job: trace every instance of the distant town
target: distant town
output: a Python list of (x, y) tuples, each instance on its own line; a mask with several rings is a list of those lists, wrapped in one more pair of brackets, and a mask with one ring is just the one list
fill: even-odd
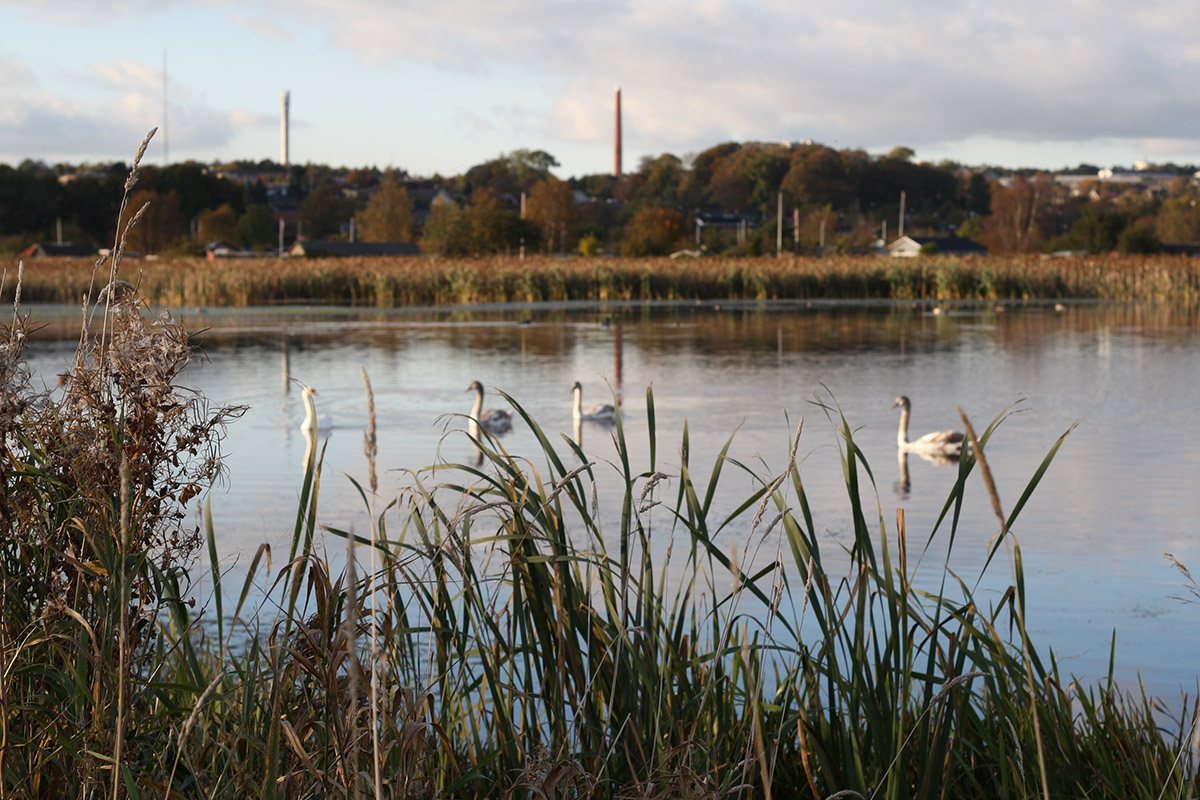
[[(646, 157), (633, 170), (599, 174), (561, 180), (552, 174), (559, 162), (544, 150), (516, 150), (452, 176), (415, 177), (403, 171), (259, 162), (144, 164), (124, 214), (150, 204), (126, 243), (128, 251), (148, 257), (192, 255), (220, 258), (267, 256), (411, 255), (456, 256), (533, 253), (632, 256), (752, 255), (846, 253), (913, 255), (924, 253), (1061, 254), (1196, 252), (1200, 247), (1200, 187), (1195, 166), (1136, 164), (1126, 170), (1085, 164), (1057, 173), (921, 162), (904, 146), (880, 156), (807, 142), (725, 142), (693, 155)], [(0, 254), (16, 257), (93, 254), (113, 243), (128, 164), (54, 165), (28, 160), (15, 167), (0, 164)]]

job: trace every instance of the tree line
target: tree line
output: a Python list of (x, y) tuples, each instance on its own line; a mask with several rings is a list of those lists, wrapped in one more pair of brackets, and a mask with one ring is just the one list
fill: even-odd
[[(459, 176), (416, 179), (402, 171), (310, 165), (284, 167), (268, 161), (209, 165), (187, 162), (161, 167), (146, 164), (130, 209), (150, 204), (128, 247), (148, 253), (197, 251), (214, 239), (250, 249), (269, 250), (278, 246), (281, 219), (286, 238), (418, 241), (425, 252), (447, 255), (529, 252), (607, 252), (631, 256), (659, 255), (686, 248), (738, 255), (774, 253), (781, 195), (786, 250), (856, 252), (898, 233), (902, 207), (906, 234), (968, 237), (1001, 254), (1054, 250), (1150, 252), (1167, 242), (1200, 242), (1200, 194), (1190, 168), (1170, 166), (1177, 178), (1156, 186), (1083, 179), (1068, 186), (1048, 173), (973, 168), (949, 161), (933, 164), (916, 161), (912, 150), (901, 146), (882, 156), (810, 143), (727, 142), (682, 158), (672, 154), (643, 158), (635, 171), (619, 176), (599, 174), (561, 180), (551, 172), (560, 164), (545, 150), (518, 150), (474, 166)], [(17, 252), (34, 241), (66, 240), (100, 245), (111, 242), (126, 164), (83, 168), (26, 161), (15, 167), (0, 164), (0, 252)], [(1082, 164), (1077, 175), (1099, 171)]]

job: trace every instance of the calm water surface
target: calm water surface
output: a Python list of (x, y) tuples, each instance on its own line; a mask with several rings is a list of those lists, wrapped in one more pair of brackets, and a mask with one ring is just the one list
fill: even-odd
[[(366, 478), (362, 431), (368, 418), (361, 369), (369, 374), (377, 408), (381, 494), (386, 501), (411, 480), (405, 472), (442, 461), (469, 462), (475, 453), (464, 435), (472, 379), (489, 389), (487, 407), (507, 407), (496, 388), (511, 394), (549, 432), (572, 433), (570, 384), (583, 382), (585, 406), (620, 395), (637, 472), (648, 468), (645, 389), (653, 384), (661, 470), (677, 476), (682, 429), (689, 426), (693, 473), (704, 481), (726, 439), (737, 431), (729, 454), (766, 475), (785, 466), (791, 438), (802, 419), (801, 470), (827, 554), (853, 541), (835, 429), (815, 399), (840, 408), (871, 465), (876, 485), (867, 489), (893, 536), (897, 508), (905, 508), (910, 542), (923, 543), (955, 479), (957, 469), (910, 456), (906, 488), (897, 462), (895, 396), (906, 393), (913, 401), (912, 435), (959, 425), (956, 408), (963, 408), (979, 431), (1015, 401), (1020, 401), (987, 447), (1003, 504), (1010, 510), (1055, 439), (1078, 423), (1013, 529), (1025, 562), (1031, 630), (1044, 653), (1052, 646), (1064, 672), (1094, 682), (1107, 672), (1110, 638), (1116, 630), (1118, 676), (1129, 682), (1139, 672), (1153, 692), (1175, 697), (1180, 686), (1194, 693), (1200, 666), (1200, 605), (1183, 604), (1186, 588), (1163, 554), (1169, 552), (1200, 574), (1200, 399), (1200, 323), (1194, 313), (1139, 306), (1071, 306), (1065, 313), (1042, 307), (933, 313), (898, 307), (831, 307), (803, 304), (505, 307), (442, 311), (257, 310), (181, 314), (208, 356), (186, 378), (214, 402), (251, 407), (229, 430), (226, 446), (229, 479), (211, 497), (220, 552), (248, 553), (265, 540), (285, 554), (296, 507), (307, 440), (297, 427), (304, 415), (299, 392), (283, 380), (283, 367), (319, 391), (319, 411), (335, 418), (327, 442), (318, 521), (344, 530), (368, 531), (368, 517), (347, 476)], [(950, 566), (972, 582), (998, 526), (977, 475), (972, 475), (968, 506)], [(717, 508), (730, 512), (757, 486), (751, 478), (727, 468), (719, 485)], [(37, 341), (31, 359), (43, 375), (60, 371), (73, 343)], [(584, 446), (594, 459), (614, 457), (609, 428), (584, 424)], [(1011, 578), (1003, 556), (991, 566), (978, 598), (996, 602)], [(503, 443), (541, 468), (534, 436), (519, 422)], [(923, 557), (922, 574), (936, 580), (947, 545), (940, 534)], [(727, 549), (745, 549), (749, 519), (723, 533)], [(760, 556), (774, 557), (773, 540)]]

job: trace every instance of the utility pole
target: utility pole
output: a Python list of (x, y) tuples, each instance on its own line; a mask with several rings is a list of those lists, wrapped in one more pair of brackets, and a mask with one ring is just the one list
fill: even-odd
[(780, 258), (782, 254), (783, 218), (783, 194), (780, 190), (777, 194), (778, 199), (777, 208), (777, 250), (776, 257)]
[(164, 150), (164, 165), (169, 165), (169, 142), (167, 122), (168, 116), (168, 89), (167, 66), (167, 52), (164, 47), (163, 56), (163, 108), (162, 123)]
[(903, 237), (904, 233), (906, 202), (906, 192), (901, 190), (900, 201), (900, 213), (898, 237)]

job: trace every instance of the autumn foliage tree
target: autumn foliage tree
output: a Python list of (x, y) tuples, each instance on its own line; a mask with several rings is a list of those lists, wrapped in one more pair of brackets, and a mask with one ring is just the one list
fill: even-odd
[(643, 207), (635, 212), (627, 228), (621, 251), (624, 256), (637, 257), (665, 255), (687, 243), (688, 231), (686, 222), (682, 214), (676, 210), (660, 207)]
[(153, 254), (162, 252), (177, 244), (187, 233), (187, 224), (180, 210), (178, 200), (174, 192), (161, 194), (148, 190), (140, 190), (132, 194), (120, 222), (120, 230), (125, 230), (127, 222), (141, 210), (141, 218), (129, 231), (126, 246), (129, 251)]
[(461, 256), (471, 253), (471, 229), (470, 222), (465, 211), (452, 202), (435, 202), (432, 206), (428, 217), (422, 229), (421, 247), (423, 251), (444, 256)]
[(393, 173), (389, 172), (383, 178), (377, 190), (364, 209), (355, 215), (355, 221), (362, 240), (372, 242), (409, 242), (413, 240), (414, 221), (412, 211), (412, 204), (406, 189), (397, 179)]
[(1024, 253), (1037, 252), (1053, 232), (1055, 202), (1061, 199), (1062, 189), (1055, 185), (1052, 175), (1040, 173), (1032, 179), (1016, 175), (1009, 187), (996, 187), (991, 196), (991, 215), (984, 221), (983, 242), (993, 253)]
[(238, 240), (238, 222), (239, 216), (233, 207), (226, 203), (217, 208), (200, 214), (197, 220), (197, 232), (200, 239), (207, 242), (222, 241), (235, 244)]
[(1156, 229), (1159, 239), (1165, 242), (1200, 242), (1200, 204), (1195, 196), (1185, 196), (1171, 197), (1165, 200), (1157, 216)]
[(568, 184), (552, 176), (546, 178), (534, 184), (529, 193), (526, 211), (527, 218), (539, 227), (543, 244), (547, 252), (558, 252), (569, 249), (570, 235), (579, 218), (579, 213), (574, 201), (572, 190)]
[(341, 224), (350, 218), (350, 205), (335, 189), (331, 184), (325, 183), (313, 190), (300, 204), (299, 215), (304, 237), (310, 239), (322, 239), (338, 234)]
[(493, 253), (510, 251), (519, 246), (519, 220), (517, 214), (505, 207), (495, 189), (481, 188), (473, 193), (466, 213), (472, 240), (472, 250), (479, 253)]

